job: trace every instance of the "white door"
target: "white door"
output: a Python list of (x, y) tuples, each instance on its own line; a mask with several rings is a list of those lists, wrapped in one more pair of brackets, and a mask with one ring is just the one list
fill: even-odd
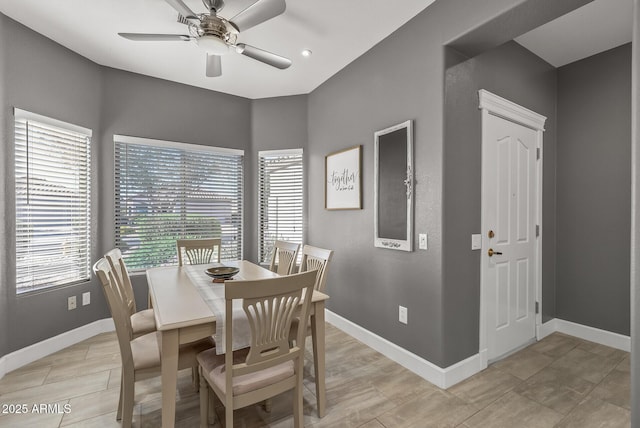
[(494, 360), (532, 341), (536, 335), (536, 309), (537, 283), (540, 277), (539, 240), (536, 234), (539, 211), (539, 176), (538, 154), (541, 143), (542, 131), (520, 123), (511, 118), (500, 117), (488, 110), (483, 110), (482, 214), (483, 236), (481, 263), (481, 297), (485, 323), (487, 360)]

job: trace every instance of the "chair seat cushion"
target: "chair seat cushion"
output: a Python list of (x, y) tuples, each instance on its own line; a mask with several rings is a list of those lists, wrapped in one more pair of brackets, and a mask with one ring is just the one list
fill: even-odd
[(153, 309), (147, 309), (134, 313), (131, 317), (131, 324), (133, 332), (135, 336), (152, 332), (156, 330), (155, 318)]
[(158, 332), (154, 333), (149, 333), (138, 337), (130, 341), (133, 360), (134, 369), (138, 370), (160, 366), (160, 354)]
[[(160, 332), (152, 332), (133, 339), (130, 343), (135, 371), (138, 370), (160, 366)], [(211, 336), (198, 341), (180, 345), (179, 352), (179, 369), (187, 367), (194, 366), (197, 354), (212, 348), (215, 344)]]
[[(289, 360), (281, 364), (262, 370), (252, 373), (234, 377), (233, 380), (233, 395), (239, 395), (271, 385), (294, 375), (295, 373), (293, 361)], [(198, 361), (201, 366), (206, 377), (216, 385), (221, 390), (226, 393), (225, 355), (217, 355), (215, 349), (211, 349), (200, 353), (197, 357)], [(235, 351), (233, 355), (234, 364), (241, 363), (245, 361), (249, 348)]]

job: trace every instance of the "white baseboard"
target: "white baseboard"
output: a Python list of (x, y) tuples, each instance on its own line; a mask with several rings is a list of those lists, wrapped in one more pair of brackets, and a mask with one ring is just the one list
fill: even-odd
[(474, 355), (447, 368), (442, 368), (369, 331), (358, 325), (326, 309), (325, 313), (326, 321), (372, 348), (431, 383), (441, 388), (446, 389), (482, 370), (480, 354)]
[(112, 318), (108, 318), (95, 321), (91, 323), (61, 334), (18, 350), (4, 356), (0, 360), (0, 379), (6, 374), (39, 359), (101, 333), (114, 331), (114, 324)]
[(545, 323), (541, 324), (541, 325), (536, 327), (536, 339), (541, 340), (544, 338), (557, 331), (557, 320), (554, 318)]
[(614, 348), (629, 352), (631, 348), (631, 340), (629, 336), (619, 334), (591, 327), (559, 319), (555, 319), (555, 331)]
[(2, 379), (6, 373), (6, 356), (4, 356), (0, 358), (0, 379)]
[[(369, 331), (358, 325), (326, 309), (326, 321), (333, 325), (440, 388), (446, 389), (479, 372), (487, 367), (486, 352), (481, 352), (446, 368), (442, 368)], [(7, 373), (60, 350), (101, 333), (115, 331), (112, 318), (106, 318), (83, 326), (10, 353), (0, 358), (0, 379)], [(559, 319), (553, 319), (537, 327), (537, 339), (539, 340), (555, 332), (559, 332), (629, 352), (631, 346), (630, 337)]]
[[(487, 354), (485, 350), (453, 365), (446, 368), (442, 368), (369, 331), (358, 325), (326, 309), (326, 321), (372, 348), (433, 384), (445, 390), (481, 371), (487, 367)], [(630, 348), (630, 337), (559, 319), (553, 319), (537, 327), (537, 339), (540, 340), (554, 332), (558, 332), (629, 352)]]

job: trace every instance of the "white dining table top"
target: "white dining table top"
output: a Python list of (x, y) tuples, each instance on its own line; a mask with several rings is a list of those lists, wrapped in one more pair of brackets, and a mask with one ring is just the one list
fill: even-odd
[[(186, 327), (193, 325), (216, 322), (216, 318), (212, 310), (203, 299), (198, 290), (194, 286), (185, 269), (178, 266), (169, 266), (147, 269), (147, 279), (156, 320), (156, 328), (160, 331)], [(243, 260), (244, 261), (224, 261), (224, 265), (237, 267), (241, 270), (234, 278), (241, 280), (253, 280), (277, 277), (278, 275), (251, 262)], [(204, 270), (208, 268), (223, 265), (218, 262), (200, 266)]]

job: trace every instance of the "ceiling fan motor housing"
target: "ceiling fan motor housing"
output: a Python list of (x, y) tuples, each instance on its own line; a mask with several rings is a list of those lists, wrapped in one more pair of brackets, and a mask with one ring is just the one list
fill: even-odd
[(202, 34), (200, 35), (206, 35), (215, 36), (226, 42), (230, 41), (229, 40), (229, 32), (226, 24), (223, 19), (216, 16), (210, 15), (212, 16), (203, 15), (201, 22), (200, 27)]
[(228, 52), (231, 35), (224, 20), (215, 16), (205, 16), (202, 17), (200, 28), (200, 34), (197, 41), (198, 45), (210, 53), (218, 55), (222, 55)]

